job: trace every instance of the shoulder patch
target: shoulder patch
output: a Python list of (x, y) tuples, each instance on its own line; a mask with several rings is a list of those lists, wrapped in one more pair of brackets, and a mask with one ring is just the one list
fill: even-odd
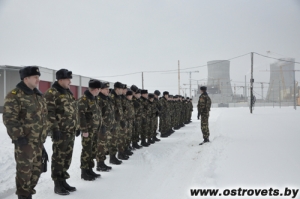
[(64, 98), (66, 96), (62, 94), (63, 95), (59, 95), (60, 98)]
[(12, 92), (11, 93), (15, 95), (17, 92), (16, 90), (12, 90)]

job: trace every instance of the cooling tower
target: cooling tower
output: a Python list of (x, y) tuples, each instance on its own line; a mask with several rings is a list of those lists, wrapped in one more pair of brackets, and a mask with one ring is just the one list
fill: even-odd
[[(268, 101), (277, 101), (281, 100), (288, 101), (292, 101), (293, 99), (294, 85), (295, 76), (294, 71), (294, 59), (292, 58), (283, 58), (280, 60), (286, 60), (284, 61), (278, 61), (270, 65), (270, 80), (269, 87), (266, 99)], [(290, 62), (285, 62), (288, 61)]]
[(208, 65), (208, 72), (207, 91), (211, 98), (213, 103), (228, 103), (232, 101), (233, 94), (231, 86), (230, 77), (230, 62), (226, 60), (215, 60), (213, 61), (209, 61), (207, 65)]

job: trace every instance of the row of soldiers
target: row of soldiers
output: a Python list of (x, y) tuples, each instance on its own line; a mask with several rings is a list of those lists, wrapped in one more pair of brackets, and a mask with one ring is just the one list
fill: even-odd
[[(43, 95), (37, 88), (39, 82), (40, 72), (38, 67), (28, 66), (20, 69), (21, 82), (17, 84), (16, 88), (9, 92), (5, 99), (3, 115), (3, 121), (15, 146), (16, 174), (16, 193), (20, 199), (31, 199), (42, 171), (42, 162), (47, 160), (47, 154), (43, 145), (50, 130), (52, 139), (51, 177), (54, 182), (54, 193), (66, 196), (77, 189), (66, 182), (70, 177), (68, 170), (71, 165), (75, 136), (81, 136), (82, 145), (81, 160), (81, 179), (92, 181), (101, 176), (93, 171), (95, 165), (98, 171), (108, 171), (112, 169), (103, 162), (109, 154), (109, 163), (118, 165), (129, 158), (133, 150), (148, 146), (161, 140), (157, 138), (158, 127), (162, 137), (167, 137), (191, 121), (191, 113), (193, 109), (191, 101), (180, 96), (172, 96), (166, 91), (160, 97), (160, 91), (156, 90), (153, 94), (134, 85), (130, 87), (119, 82), (114, 83), (114, 89), (110, 90), (109, 82), (101, 82), (97, 80), (89, 80), (89, 87), (77, 101), (69, 89), (73, 73), (65, 68), (56, 72), (56, 81)], [(96, 158), (97, 165), (93, 162)]]

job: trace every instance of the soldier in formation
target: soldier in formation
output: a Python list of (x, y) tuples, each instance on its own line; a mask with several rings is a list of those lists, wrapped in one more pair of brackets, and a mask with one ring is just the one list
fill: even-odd
[[(159, 130), (162, 138), (166, 138), (186, 124), (190, 123), (193, 107), (191, 101), (179, 95), (171, 96), (166, 90), (160, 99), (161, 92), (157, 90), (150, 94), (147, 89), (139, 89), (135, 84), (130, 87), (120, 82), (116, 82), (113, 89), (109, 89), (111, 84), (93, 79), (89, 81), (88, 88), (77, 101), (70, 89), (72, 71), (61, 69), (56, 72), (56, 80), (44, 95), (37, 89), (40, 73), (38, 67), (28, 66), (20, 70), (21, 82), (6, 97), (4, 107), (3, 120), (9, 135), (15, 145), (15, 156), (17, 165), (16, 180), (17, 189), (16, 193), (20, 199), (30, 199), (35, 192), (35, 187), (41, 174), (42, 154), (47, 154), (44, 149), (43, 144), (49, 131), (53, 142), (52, 146), (53, 152), (51, 160), (51, 176), (54, 182), (54, 193), (61, 195), (68, 195), (78, 189), (69, 185), (66, 180), (70, 178), (68, 171), (71, 165), (75, 136), (80, 136), (82, 145), (81, 158), (81, 179), (88, 181), (92, 181), (101, 176), (92, 170), (96, 166), (96, 171), (107, 172), (113, 169), (105, 164), (106, 155), (109, 155), (109, 163), (119, 166), (123, 160), (128, 160), (129, 156), (133, 155), (133, 151), (147, 147), (160, 141), (157, 137)], [(204, 139), (208, 140), (209, 133), (208, 128), (208, 123), (205, 123), (210, 106), (210, 100), (206, 93), (199, 99), (198, 110), (204, 125), (202, 129)]]

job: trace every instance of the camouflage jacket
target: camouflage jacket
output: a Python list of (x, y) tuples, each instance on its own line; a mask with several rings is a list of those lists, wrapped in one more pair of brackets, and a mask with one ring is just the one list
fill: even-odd
[(149, 104), (149, 100), (143, 97), (141, 97), (140, 100), (143, 111), (142, 114), (142, 119), (144, 119), (149, 118), (150, 114)]
[(115, 118), (115, 116), (114, 107), (110, 98), (110, 97), (103, 95), (105, 94), (100, 93), (98, 96), (98, 100), (99, 106), (101, 110), (102, 114), (103, 125), (104, 125), (106, 129), (112, 129), (114, 124), (116, 123)]
[(152, 103), (149, 99), (148, 103), (149, 109), (149, 117), (151, 118), (155, 118), (156, 116), (156, 114), (158, 110), (156, 104), (155, 105), (154, 100)]
[(59, 85), (57, 81), (52, 85), (53, 86), (49, 89), (48, 89), (44, 95), (44, 97), (46, 100), (48, 112), (48, 120), (49, 120), (51, 124), (50, 126), (50, 130), (55, 131), (60, 130), (61, 132), (72, 133), (77, 129), (79, 129), (78, 113), (77, 104), (74, 97), (72, 93), (69, 89), (65, 89)]
[(165, 97), (163, 97), (160, 99), (161, 111), (161, 116), (167, 116), (169, 113), (169, 109), (170, 111), (168, 101)]
[(98, 104), (97, 97), (95, 97), (91, 94), (89, 90), (86, 90), (81, 98), (78, 99), (78, 107), (80, 126), (80, 130), (83, 132), (98, 132), (102, 123), (102, 117), (100, 108)]
[(191, 111), (192, 113), (193, 109), (193, 103), (191, 101), (187, 104), (189, 104), (189, 111)]
[(161, 106), (158, 99), (156, 98), (155, 97), (153, 103), (154, 103), (158, 112), (159, 113), (161, 109)]
[(133, 118), (134, 116), (135, 115), (130, 115), (130, 110), (128, 109), (130, 109), (129, 105), (130, 107), (129, 101), (126, 97), (125, 95), (121, 95), (121, 99), (123, 111), (124, 118), (123, 116), (124, 121), (127, 121)]
[(43, 97), (41, 92), (37, 89), (32, 90), (22, 81), (18, 83), (15, 89), (8, 93), (5, 99), (3, 114), (3, 122), (7, 128), (7, 132), (14, 143), (19, 137), (27, 137), (29, 142), (44, 143), (47, 135), (48, 124), (47, 121), (47, 108), (46, 103)]
[(135, 115), (134, 102), (131, 100), (125, 99), (127, 100), (127, 104), (126, 111), (128, 116), (127, 119), (129, 120), (133, 120), (135, 119)]
[(202, 93), (199, 98), (198, 105), (197, 104), (198, 112), (201, 113), (208, 113), (210, 111), (211, 105), (211, 100), (207, 93), (205, 92), (206, 93)]
[(124, 120), (123, 118), (124, 116), (122, 104), (122, 101), (121, 96), (117, 95), (114, 90), (112, 90), (111, 95), (111, 99), (113, 103), (114, 107), (115, 114), (115, 118), (116, 122), (119, 122)]
[(143, 107), (142, 107), (140, 99), (138, 99), (134, 96), (133, 95), (132, 101), (134, 106), (135, 114), (135, 118), (136, 120), (140, 120), (142, 116), (143, 112), (142, 114), (143, 110)]

